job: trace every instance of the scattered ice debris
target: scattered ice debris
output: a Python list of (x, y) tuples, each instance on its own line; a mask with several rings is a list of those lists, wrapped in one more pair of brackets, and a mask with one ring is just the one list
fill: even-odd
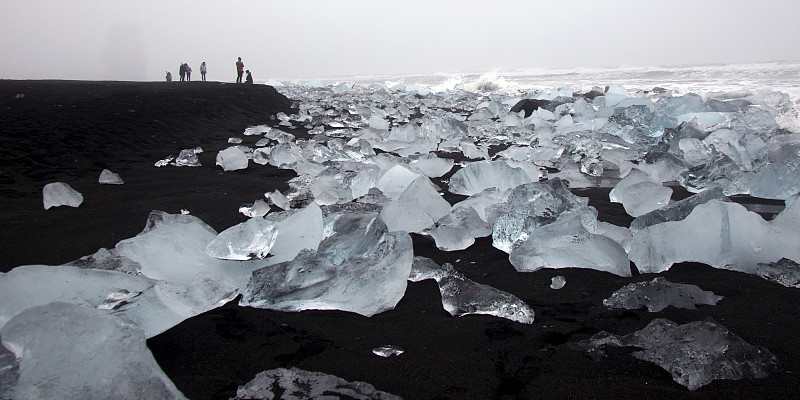
[(758, 214), (748, 211), (741, 205), (735, 203), (716, 200), (710, 200), (695, 207), (687, 217), (678, 221), (671, 221), (655, 224), (634, 232), (629, 256), (641, 273), (656, 273), (669, 269), (672, 264), (687, 261), (700, 262), (716, 267), (754, 274), (758, 264), (774, 262), (782, 258), (786, 258), (796, 261), (800, 260), (800, 231), (787, 229), (777, 224), (766, 221)]
[[(404, 295), (413, 258), (412, 239), (404, 232), (388, 232), (376, 213), (363, 212), (356, 215), (348, 215), (349, 221), (335, 225), (333, 234), (320, 243), (317, 251), (305, 249), (289, 261), (254, 270), (239, 305), (287, 311), (299, 311), (309, 309), (334, 309), (353, 312), (368, 316), (392, 309)], [(293, 228), (305, 231), (309, 225), (298, 224)], [(282, 223), (279, 227), (279, 241), (284, 232)], [(293, 235), (289, 235), (289, 240), (297, 240)]]
[(231, 227), (220, 233), (206, 248), (206, 253), (210, 256), (221, 259), (232, 260), (249, 260), (255, 258), (261, 259), (265, 258), (275, 243), (278, 233), (278, 229), (275, 223), (270, 221), (265, 220), (261, 217), (254, 217), (244, 222)]
[(98, 182), (101, 184), (110, 184), (119, 185), (124, 183), (119, 175), (107, 169), (103, 169), (99, 177)]
[(175, 160), (173, 165), (180, 167), (197, 167), (202, 166), (200, 162), (197, 155), (203, 152), (203, 149), (200, 147), (192, 149), (183, 149)]
[(602, 346), (633, 347), (642, 349), (631, 353), (635, 358), (655, 363), (672, 375), (673, 380), (691, 390), (695, 390), (715, 380), (722, 379), (736, 380), (741, 379), (763, 378), (778, 371), (776, 357), (766, 348), (749, 344), (723, 326), (710, 318), (704, 321), (695, 321), (680, 325), (666, 319), (655, 319), (643, 329), (627, 335), (614, 335), (604, 331), (594, 335), (590, 339), (568, 345), (586, 353), (597, 361), (605, 355)]
[(376, 390), (372, 385), (362, 382), (349, 382), (335, 376), (317, 372), (311, 372), (294, 368), (288, 369), (280, 368), (261, 372), (252, 380), (238, 389), (236, 397), (231, 400), (270, 400), (274, 399), (295, 400), (334, 398), (362, 400), (401, 400), (398, 396)]
[(230, 171), (248, 168), (248, 157), (240, 148), (233, 146), (219, 152), (216, 157), (216, 165), (221, 166), (224, 171)]
[(551, 280), (550, 288), (555, 290), (562, 289), (566, 284), (566, 278), (563, 276), (559, 275), (559, 276), (552, 277)]
[(443, 308), (453, 316), (462, 316), (470, 314), (486, 314), (530, 325), (534, 320), (534, 312), (525, 302), (513, 295), (493, 287), (475, 282), (467, 278), (447, 263), (441, 266), (429, 259), (422, 257), (415, 257), (409, 280), (416, 281), (427, 279), (435, 279), (439, 287), (442, 299)]
[(252, 204), (245, 204), (239, 207), (239, 212), (246, 216), (250, 218), (259, 217), (263, 217), (269, 213), (270, 207), (264, 200), (258, 199)]
[(636, 309), (647, 308), (649, 312), (658, 312), (669, 306), (687, 309), (695, 309), (697, 304), (706, 305), (714, 305), (723, 298), (709, 291), (704, 291), (695, 285), (672, 283), (661, 277), (657, 277), (650, 281), (631, 283), (616, 291), (608, 298), (602, 301), (604, 306), (613, 308)]
[(794, 288), (800, 288), (800, 264), (791, 260), (783, 258), (773, 263), (759, 263), (756, 269), (756, 274), (763, 278), (780, 284), (787, 287)]
[(404, 353), (404, 349), (396, 345), (385, 345), (372, 349), (372, 352), (376, 355), (386, 358), (393, 356), (398, 356)]
[(185, 398), (159, 367), (146, 345), (145, 335), (142, 329), (131, 323), (102, 311), (78, 305), (57, 302), (28, 309), (7, 322), (0, 333), (3, 346), (13, 352), (19, 363), (19, 377), (11, 391), (13, 399), (55, 398), (66, 399), (181, 399)]
[(83, 202), (83, 195), (75, 190), (67, 184), (62, 182), (55, 182), (44, 185), (43, 192), (43, 204), (45, 211), (52, 207), (64, 206), (77, 207)]
[(172, 154), (163, 159), (157, 161), (154, 165), (156, 167), (164, 167), (170, 164), (175, 158)]

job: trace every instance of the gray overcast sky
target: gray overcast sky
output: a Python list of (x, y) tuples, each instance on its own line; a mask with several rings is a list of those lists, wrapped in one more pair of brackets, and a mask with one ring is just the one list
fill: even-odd
[(740, 63), (800, 60), (800, 0), (572, 0), (444, 1), (430, 0), (378, 1), (356, 0), (233, 1), (87, 0), (0, 0), (0, 79), (27, 79), (162, 80), (167, 69), (176, 77), (179, 63), (189, 63), (197, 80), (201, 61), (207, 61), (210, 80), (234, 80), (236, 57), (241, 57), (256, 79), (319, 78), (346, 75), (487, 71), (547, 67), (584, 67), (632, 65), (669, 65), (719, 63)]

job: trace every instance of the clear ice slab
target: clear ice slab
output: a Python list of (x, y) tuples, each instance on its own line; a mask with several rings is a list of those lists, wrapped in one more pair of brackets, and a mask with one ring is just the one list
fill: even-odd
[(766, 348), (749, 344), (720, 324), (710, 318), (704, 321), (695, 321), (680, 325), (666, 319), (655, 319), (643, 329), (627, 335), (614, 335), (604, 331), (594, 335), (589, 339), (569, 346), (582, 351), (599, 361), (604, 355), (602, 346), (633, 347), (642, 349), (631, 353), (635, 358), (654, 363), (670, 373), (674, 381), (693, 391), (718, 379), (728, 379), (732, 380), (762, 378), (778, 371), (776, 357)]
[(534, 320), (534, 311), (523, 301), (514, 295), (490, 286), (472, 281), (456, 270), (449, 263), (440, 266), (433, 261), (423, 257), (415, 257), (409, 280), (414, 282), (427, 279), (435, 279), (440, 289), (443, 307), (450, 315), (459, 317), (471, 314), (479, 314), (490, 315), (530, 325)]
[(286, 369), (279, 368), (261, 372), (252, 380), (238, 388), (236, 397), (231, 400), (269, 400), (278, 398), (288, 400), (325, 399), (390, 400), (401, 400), (398, 396), (376, 390), (372, 385), (362, 382), (349, 382), (335, 376), (317, 372), (304, 371), (297, 368)]
[(265, 220), (260, 217), (254, 217), (245, 222), (236, 225), (227, 229), (219, 234), (206, 248), (206, 252), (209, 256), (221, 259), (230, 260), (249, 260), (255, 258), (261, 259), (265, 258), (276, 241), (278, 228), (275, 223)]
[(451, 177), (448, 190), (452, 193), (470, 196), (492, 187), (502, 190), (510, 189), (520, 185), (535, 181), (521, 168), (512, 167), (504, 161), (477, 161), (469, 164), (459, 170)]
[(687, 309), (695, 309), (697, 305), (714, 305), (723, 298), (709, 291), (702, 290), (696, 285), (673, 283), (662, 277), (657, 277), (650, 281), (632, 283), (616, 291), (609, 298), (602, 300), (605, 306), (613, 308), (622, 308), (631, 310), (647, 308), (649, 312), (658, 312), (669, 306)]
[(83, 195), (64, 182), (55, 182), (44, 185), (43, 192), (43, 204), (45, 211), (52, 207), (56, 207), (64, 205), (71, 207), (78, 207), (83, 201)]
[(19, 377), (13, 389), (13, 398), (18, 400), (33, 399), (72, 399), (76, 400), (107, 399), (185, 399), (158, 365), (147, 347), (144, 332), (134, 324), (101, 311), (78, 305), (57, 302), (31, 308), (11, 319), (3, 328), (0, 334), (3, 346), (12, 351), (19, 360)]

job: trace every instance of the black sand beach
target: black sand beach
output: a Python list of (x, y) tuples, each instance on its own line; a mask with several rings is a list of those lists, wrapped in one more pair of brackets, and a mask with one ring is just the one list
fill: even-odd
[[(237, 306), (236, 301), (188, 320), (147, 342), (161, 368), (189, 399), (226, 399), (260, 371), (281, 367), (323, 372), (351, 381), (362, 381), (406, 399), (557, 399), (678, 398), (702, 399), (739, 398), (781, 399), (794, 397), (800, 388), (800, 292), (753, 276), (692, 263), (678, 264), (662, 275), (672, 282), (692, 284), (726, 297), (715, 306), (700, 306), (696, 311), (671, 308), (655, 313), (607, 309), (601, 301), (625, 284), (652, 279), (655, 275), (637, 275), (627, 278), (585, 269), (542, 270), (532, 273), (516, 273), (504, 253), (492, 247), (490, 238), (482, 238), (466, 251), (442, 252), (428, 238), (413, 234), (415, 255), (428, 257), (440, 264), (448, 262), (470, 279), (514, 294), (535, 309), (536, 322), (526, 325), (495, 317), (470, 315), (455, 319), (442, 309), (438, 287), (433, 280), (411, 283), (396, 309), (368, 318), (352, 313), (332, 311), (278, 312)], [(217, 152), (227, 147), (227, 137), (241, 137), (251, 146), (259, 137), (242, 137), (241, 132), (249, 125), (278, 123), (269, 117), (280, 111), (290, 113), (292, 102), (268, 86), (211, 83), (152, 83), (1, 80), (0, 85), (0, 251), (0, 272), (25, 264), (61, 265), (140, 233), (151, 210), (176, 213), (185, 208), (219, 232), (246, 219), (237, 208), (276, 189), (285, 191), (294, 171), (252, 164), (245, 170), (224, 172), (213, 164)], [(598, 362), (561, 345), (585, 339), (602, 330), (623, 335), (642, 328), (655, 318), (667, 318), (679, 324), (704, 319), (710, 316), (749, 343), (769, 348), (779, 360), (781, 372), (764, 379), (714, 382), (693, 392), (674, 382), (666, 370), (627, 355), (631, 351), (608, 349), (608, 357)], [(43, 210), (41, 187), (55, 181), (66, 182), (85, 196), (79, 208), (61, 207)], [(608, 202), (608, 189), (581, 189), (574, 193), (589, 198), (601, 220), (627, 227), (631, 219), (618, 204)], [(199, 168), (153, 167), (156, 161), (184, 149), (201, 146)], [(387, 344), (400, 345), (406, 353), (392, 358), (376, 357), (370, 349)], [(104, 167), (121, 175), (125, 185), (99, 185), (96, 180)], [(549, 289), (551, 277), (566, 276), (567, 285), (561, 290)], [(306, 130), (299, 126), (289, 132), (302, 137)]]

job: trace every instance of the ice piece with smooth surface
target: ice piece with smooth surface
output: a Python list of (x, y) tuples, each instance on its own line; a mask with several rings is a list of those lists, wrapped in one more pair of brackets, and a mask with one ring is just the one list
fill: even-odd
[(220, 151), (216, 157), (216, 165), (221, 166), (224, 171), (230, 171), (244, 169), (248, 167), (248, 163), (249, 161), (247, 155), (242, 150), (235, 146), (233, 146)]
[(630, 266), (627, 254), (620, 244), (607, 237), (591, 233), (587, 231), (578, 214), (571, 214), (554, 222), (534, 229), (525, 240), (515, 243), (509, 255), (509, 260), (516, 270), (522, 272), (532, 272), (544, 268), (585, 268), (608, 272), (620, 276), (631, 276)]
[(476, 210), (469, 206), (461, 206), (452, 208), (451, 212), (437, 221), (434, 228), (428, 232), (434, 238), (437, 248), (447, 251), (466, 249), (473, 244), (475, 238), (488, 236), (492, 234), (492, 225), (481, 219)]
[(723, 298), (710, 291), (705, 291), (694, 285), (669, 282), (664, 277), (657, 277), (650, 281), (632, 283), (616, 291), (608, 298), (602, 301), (605, 306), (613, 308), (636, 309), (647, 308), (649, 312), (658, 312), (669, 306), (687, 309), (695, 309), (697, 305), (714, 305)]
[(558, 275), (559, 276), (552, 277), (551, 280), (550, 288), (555, 290), (562, 289), (566, 284), (566, 279), (564, 276)]
[(78, 207), (83, 201), (83, 195), (64, 182), (55, 182), (44, 185), (43, 192), (43, 201), (44, 209), (47, 210), (52, 207), (56, 207), (64, 205), (71, 207)]
[(659, 223), (634, 232), (630, 254), (630, 258), (642, 273), (656, 273), (669, 269), (672, 264), (686, 261), (701, 262), (715, 267), (729, 269), (752, 274), (759, 263), (771, 263), (785, 257), (795, 261), (800, 260), (800, 233), (771, 224), (755, 213), (748, 211), (740, 204), (711, 200), (698, 206), (683, 220)]
[(670, 373), (674, 381), (686, 387), (690, 390), (695, 390), (718, 379), (743, 379), (764, 378), (778, 371), (777, 360), (774, 354), (764, 347), (751, 345), (712, 319), (691, 322), (681, 325), (666, 319), (660, 318), (652, 321), (645, 328), (627, 335), (614, 335), (604, 331), (594, 335), (589, 339), (569, 346), (583, 351), (598, 360), (604, 356), (602, 346), (633, 347), (641, 349), (630, 354), (636, 358), (654, 363)]
[(258, 199), (252, 204), (245, 204), (239, 207), (239, 212), (246, 216), (250, 218), (258, 217), (262, 217), (269, 213), (270, 207), (264, 200)]
[(97, 181), (101, 184), (108, 184), (119, 185), (124, 183), (124, 182), (119, 175), (107, 169), (103, 169)]
[[(304, 250), (292, 260), (254, 270), (239, 305), (285, 311), (298, 311), (312, 309), (351, 311), (368, 317), (393, 308), (404, 295), (413, 259), (412, 239), (405, 232), (391, 232), (383, 235), (380, 241), (366, 253), (356, 258), (346, 259), (338, 266), (325, 256), (338, 253), (324, 251), (320, 254), (312, 250)], [(338, 240), (353, 241), (353, 235), (345, 233), (338, 238), (336, 234), (326, 240), (328, 247)]]
[(459, 170), (450, 178), (449, 189), (451, 193), (471, 196), (484, 190), (492, 187), (502, 190), (510, 189), (523, 184), (529, 183), (533, 180), (523, 169), (512, 167), (504, 161), (480, 161), (471, 163)]
[(232, 260), (249, 260), (255, 258), (261, 259), (265, 258), (274, 244), (278, 233), (276, 224), (270, 221), (265, 220), (261, 217), (254, 217), (245, 222), (238, 224), (227, 229), (222, 232), (213, 240), (207, 245), (206, 252), (209, 256), (221, 259)]
[(672, 192), (671, 188), (663, 187), (660, 183), (653, 181), (648, 174), (637, 169), (634, 169), (612, 189), (609, 195), (610, 201), (621, 203), (629, 215), (637, 217), (665, 206), (669, 203)]
[(323, 238), (323, 221), (322, 212), (319, 206), (315, 203), (311, 203), (303, 209), (293, 213), (277, 223), (278, 233), (270, 252), (274, 255), (266, 261), (273, 264), (291, 260), (303, 249), (307, 249), (316, 250)]
[(9, 321), (3, 328), (1, 333), (3, 346), (12, 351), (19, 360), (19, 378), (13, 390), (15, 399), (132, 399), (181, 399), (185, 398), (159, 367), (146, 345), (144, 332), (133, 324), (99, 310), (77, 305), (56, 302), (26, 310)]
[(717, 187), (712, 187), (696, 194), (643, 215), (639, 216), (631, 222), (630, 230), (640, 230), (652, 225), (670, 221), (677, 221), (685, 219), (698, 205), (703, 204), (711, 200), (728, 201), (721, 188)]
[(362, 382), (349, 382), (335, 376), (317, 372), (304, 371), (293, 367), (289, 369), (281, 368), (260, 372), (254, 379), (238, 388), (236, 397), (231, 400), (271, 400), (279, 398), (286, 400), (331, 399), (381, 400), (400, 400), (400, 397), (384, 392), (376, 390), (372, 385)]

